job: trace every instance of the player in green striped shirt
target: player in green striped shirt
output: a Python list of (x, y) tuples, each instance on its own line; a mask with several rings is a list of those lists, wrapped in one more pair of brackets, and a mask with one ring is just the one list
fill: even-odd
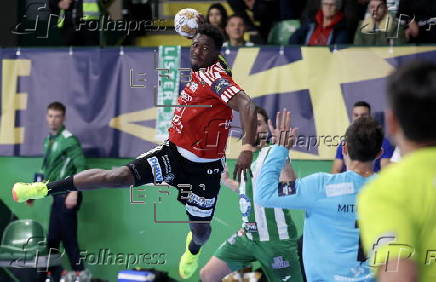
[(359, 220), (364, 246), (370, 257), (369, 263), (377, 273), (378, 281), (413, 282), (417, 281), (430, 282), (436, 281), (436, 122), (436, 63), (415, 62), (398, 70), (389, 78), (388, 89), (388, 99), (390, 107), (386, 114), (388, 129), (397, 142), (403, 157), (399, 163), (391, 165), (364, 188), (358, 199), (358, 208)]
[[(262, 142), (268, 134), (267, 114), (265, 110), (257, 106), (257, 140), (258, 148), (253, 154), (253, 161), (251, 165), (252, 175), (247, 175), (239, 183), (228, 178), (227, 173), (223, 174), (223, 184), (240, 194), (239, 203), (243, 221), (242, 228), (221, 245), (200, 273), (202, 282), (219, 281), (229, 273), (245, 267), (250, 263), (256, 261), (260, 262), (261, 266), (269, 281), (281, 281), (298, 282), (303, 281), (297, 249), (297, 233), (295, 225), (289, 213), (283, 209), (262, 207), (255, 204), (253, 198), (254, 183), (271, 148)], [(282, 178), (286, 181), (286, 170), (282, 170)]]

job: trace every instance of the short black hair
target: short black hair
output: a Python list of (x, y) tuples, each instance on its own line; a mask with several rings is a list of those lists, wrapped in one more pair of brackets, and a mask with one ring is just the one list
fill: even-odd
[(220, 24), (221, 28), (225, 28), (225, 27), (227, 23), (228, 16), (227, 11), (224, 6), (220, 3), (213, 3), (208, 9), (207, 18), (206, 16), (206, 20), (209, 24), (209, 18), (210, 10), (214, 9), (218, 9), (220, 11), (221, 15), (221, 22)]
[(419, 142), (436, 141), (436, 63), (425, 61), (416, 61), (401, 67), (389, 76), (387, 90), (388, 102), (392, 108), (393, 112), (397, 118), (406, 138), (411, 141)]
[(364, 162), (373, 161), (377, 155), (380, 151), (382, 147), (384, 135), (383, 130), (378, 122), (374, 119), (370, 117), (363, 117), (354, 121), (348, 128), (345, 135), (345, 141), (347, 145), (349, 155), (351, 160), (354, 160)]
[(356, 107), (367, 107), (369, 111), (370, 112), (371, 112), (371, 108), (370, 104), (365, 101), (358, 101), (353, 104), (353, 108)]
[(256, 105), (255, 108), (256, 113), (257, 113), (261, 114), (267, 124), (269, 117), (268, 119), (268, 115), (265, 109), (261, 107)]
[(213, 39), (214, 41), (215, 47), (217, 51), (221, 50), (224, 40), (223, 36), (220, 30), (214, 26), (210, 24), (201, 24), (198, 29), (197, 34), (205, 35)]
[(65, 105), (58, 101), (55, 101), (51, 103), (47, 106), (47, 110), (50, 110), (61, 111), (65, 117), (66, 112), (66, 108)]
[(238, 18), (242, 19), (242, 20), (244, 23), (245, 26), (244, 18), (240, 15), (238, 14), (234, 14), (230, 16), (229, 16), (227, 20), (227, 22), (231, 20), (233, 18)]

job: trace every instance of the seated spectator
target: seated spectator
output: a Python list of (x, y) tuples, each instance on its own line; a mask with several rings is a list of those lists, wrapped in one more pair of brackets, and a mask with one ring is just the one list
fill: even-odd
[(227, 23), (227, 19), (228, 15), (227, 16), (227, 11), (222, 4), (218, 3), (214, 3), (209, 7), (206, 19), (206, 22), (211, 24), (211, 25), (215, 26), (220, 29), (224, 36), (225, 34), (225, 28)]
[(250, 47), (255, 45), (251, 42), (247, 42), (244, 40), (245, 26), (244, 22), (242, 17), (238, 15), (233, 15), (228, 18), (226, 29), (225, 29), (227, 34), (228, 40), (223, 45), (223, 47)]
[(354, 44), (359, 45), (374, 45), (403, 44), (407, 42), (404, 29), (401, 25), (398, 25), (398, 20), (388, 13), (387, 2), (386, 0), (371, 0), (369, 4), (370, 16), (361, 23), (354, 37)]
[(341, 0), (322, 0), (320, 8), (315, 15), (314, 19), (305, 22), (291, 37), (289, 43), (292, 44), (317, 45), (346, 44), (350, 43), (346, 25), (344, 13), (340, 10), (341, 6)]
[[(345, 16), (345, 20), (348, 32), (348, 37), (351, 41), (353, 39), (358, 26), (360, 21), (366, 17), (369, 0), (348, 0), (346, 1), (342, 1), (341, 10)], [(301, 22), (304, 22), (313, 18), (318, 11), (320, 7), (322, 0), (305, 0), (306, 4), (301, 18)]]
[[(384, 168), (388, 165), (394, 149), (388, 139), (384, 138), (382, 143), (383, 151), (381, 156), (375, 160), (373, 170), (377, 172)], [(352, 110), (352, 122), (362, 118), (366, 118), (371, 116), (371, 105), (364, 101), (358, 101), (354, 103)], [(344, 159), (343, 152), (343, 145), (338, 145), (336, 152), (336, 156), (331, 169), (331, 173), (334, 174), (341, 173), (347, 170)]]

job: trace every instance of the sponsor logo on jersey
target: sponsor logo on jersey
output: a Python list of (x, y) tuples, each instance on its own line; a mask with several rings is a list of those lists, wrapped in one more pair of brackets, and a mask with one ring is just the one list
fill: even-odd
[(195, 92), (197, 90), (198, 86), (198, 84), (194, 82), (191, 82), (189, 87), (191, 91)]
[(353, 194), (354, 192), (354, 188), (353, 183), (350, 182), (348, 183), (330, 184), (325, 186), (326, 196), (329, 197), (334, 197), (349, 194)]
[(258, 231), (256, 222), (244, 222), (243, 225), (244, 230), (248, 233), (257, 233)]
[(242, 216), (249, 216), (251, 212), (251, 202), (249, 198), (244, 194), (240, 194), (240, 199), (239, 201), (240, 209)]
[(152, 169), (155, 179), (156, 182), (162, 182), (163, 180), (162, 170), (157, 158), (158, 157), (150, 157), (152, 158), (147, 158), (147, 161), (150, 165)]
[(272, 268), (275, 269), (279, 269), (288, 268), (290, 265), (291, 264), (287, 261), (283, 259), (283, 256), (278, 256), (273, 258)]
[(170, 183), (175, 179), (175, 175), (171, 173), (170, 173), (164, 177), (164, 181), (168, 183)]
[(209, 208), (214, 206), (216, 199), (214, 198), (209, 199), (202, 197), (201, 197), (194, 193), (190, 193), (186, 202), (198, 205), (200, 207), (205, 208)]
[(286, 281), (290, 279), (292, 277), (288, 275), (289, 276), (285, 276), (282, 280), (282, 281)]
[(228, 81), (228, 80), (224, 78), (222, 78), (215, 80), (212, 84), (212, 89), (215, 93), (216, 94), (220, 96), (222, 95), (224, 91), (230, 87), (231, 87), (231, 85)]
[(187, 102), (191, 102), (192, 100), (192, 96), (186, 93), (185, 90), (182, 90), (180, 95), (182, 100), (186, 101)]
[(191, 216), (202, 217), (210, 217), (212, 214), (213, 210), (211, 209), (203, 210), (195, 206), (190, 205), (186, 204), (185, 207), (189, 214), (193, 215)]
[(278, 186), (278, 196), (280, 197), (292, 195), (296, 193), (295, 181), (291, 181), (286, 183), (280, 182)]
[(69, 131), (65, 129), (62, 131), (62, 135), (66, 138), (68, 138), (72, 136), (72, 133)]
[(172, 171), (172, 169), (168, 155), (165, 155), (162, 157), (165, 168), (165, 174), (170, 174)]
[(354, 204), (340, 204), (339, 202), (337, 212), (340, 213), (355, 213), (357, 209), (357, 206)]

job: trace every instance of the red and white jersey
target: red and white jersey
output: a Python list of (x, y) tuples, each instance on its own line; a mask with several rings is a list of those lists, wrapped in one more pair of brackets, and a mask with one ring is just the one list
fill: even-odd
[[(232, 110), (226, 103), (242, 89), (236, 84), (221, 65), (218, 62), (213, 65), (199, 71), (191, 73), (191, 80), (182, 91), (178, 99), (178, 105), (187, 105), (191, 107), (176, 107), (172, 121), (172, 125), (169, 129), (169, 140), (179, 147), (183, 148), (191, 152), (200, 158), (215, 159), (224, 157), (232, 115)], [(192, 107), (196, 105), (211, 105), (211, 107)]]

